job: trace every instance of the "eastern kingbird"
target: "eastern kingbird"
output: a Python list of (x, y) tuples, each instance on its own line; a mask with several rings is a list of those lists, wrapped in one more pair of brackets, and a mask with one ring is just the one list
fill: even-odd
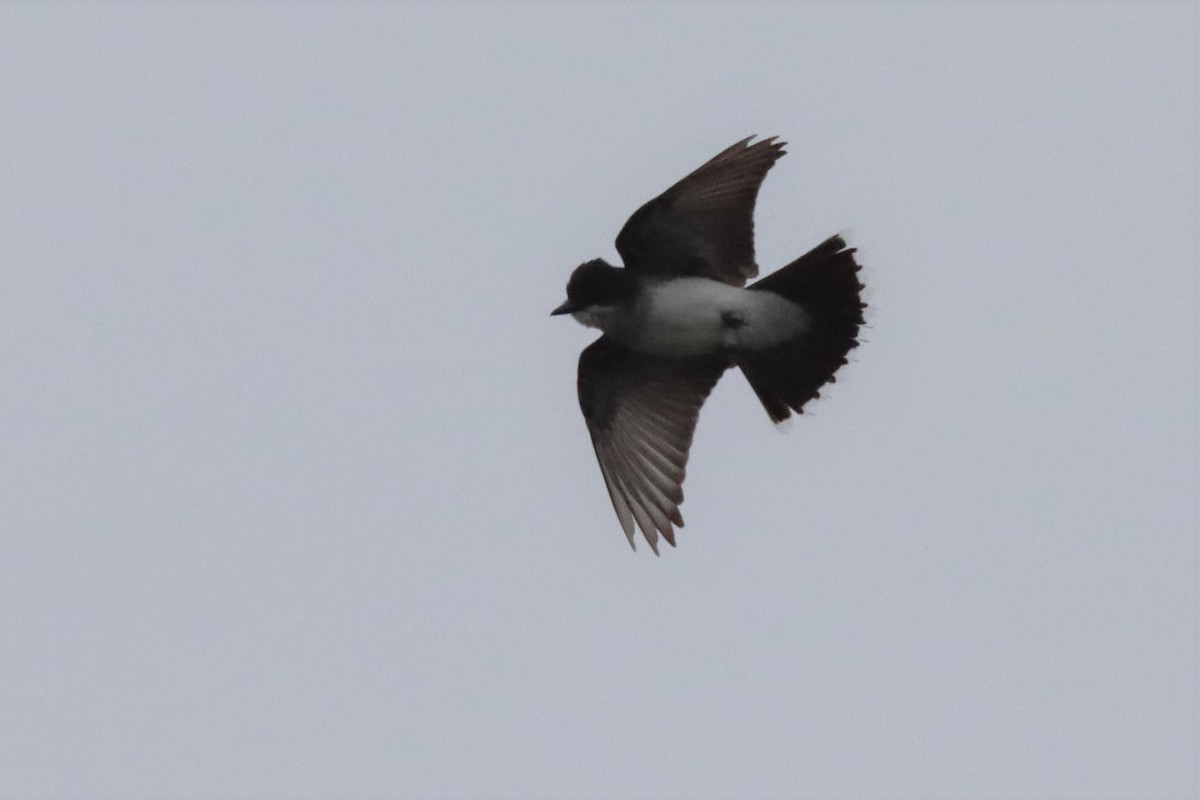
[(725, 369), (739, 367), (774, 422), (780, 423), (817, 396), (856, 345), (863, 318), (855, 250), (835, 235), (781, 269), (743, 289), (746, 280), (757, 276), (753, 239), (753, 210), (764, 175), (785, 152), (775, 136), (750, 145), (753, 135), (728, 148), (635, 212), (615, 239), (624, 269), (596, 259), (576, 267), (567, 284), (567, 299), (551, 314), (570, 314), (583, 325), (600, 329), (604, 335), (584, 349), (579, 360), (577, 386), (579, 401), (617, 517), (632, 547), (635, 521), (657, 555), (659, 533), (674, 547), (674, 525), (681, 527), (682, 482), (699, 410)]

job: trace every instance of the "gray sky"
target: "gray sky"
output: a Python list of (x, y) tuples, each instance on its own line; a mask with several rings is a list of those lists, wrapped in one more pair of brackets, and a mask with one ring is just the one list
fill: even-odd
[[(1194, 3), (928, 3), (790, 5), (10, 4), (0, 5), (0, 326), (0, 627), (0, 795), (8, 797), (1184, 797), (1196, 791), (1197, 29)], [(729, 144), (755, 132), (791, 143), (759, 195), (758, 260), (766, 273), (839, 230), (860, 248), (870, 306), (865, 341), (839, 379), (786, 435), (775, 432), (740, 374), (727, 374), (704, 410), (692, 454), (678, 550), (631, 552), (614, 517), (575, 401), (575, 360), (595, 334), (549, 313), (578, 262), (616, 255), (611, 241), (631, 211)]]

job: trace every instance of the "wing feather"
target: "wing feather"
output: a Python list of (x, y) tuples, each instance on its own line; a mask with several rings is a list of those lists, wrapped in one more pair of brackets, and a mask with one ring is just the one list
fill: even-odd
[(657, 197), (646, 203), (629, 218), (616, 238), (616, 247), (628, 269), (640, 272), (704, 277), (740, 286), (757, 274), (753, 240), (753, 213), (759, 189), (768, 171), (784, 153), (784, 144), (773, 137), (751, 144), (751, 136), (723, 151)]
[(726, 356), (706, 356), (686, 359), (649, 356), (626, 348), (603, 336), (581, 353), (578, 382), (580, 403), (615, 513), (630, 543), (634, 545), (634, 523), (657, 554), (659, 536), (675, 546), (674, 527), (684, 527), (679, 507), (683, 500), (682, 484), (699, 410), (730, 361)]

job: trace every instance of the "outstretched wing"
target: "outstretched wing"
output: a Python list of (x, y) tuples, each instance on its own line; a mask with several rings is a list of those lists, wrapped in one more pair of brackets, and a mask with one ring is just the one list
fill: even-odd
[(654, 199), (645, 204), (630, 217), (616, 239), (616, 247), (627, 268), (637, 272), (704, 277), (740, 286), (759, 272), (754, 258), (753, 213), (758, 191), (767, 172), (785, 152), (783, 142), (776, 142), (774, 137), (752, 144), (750, 137), (728, 148)]
[(656, 554), (659, 533), (674, 547), (674, 526), (684, 526), (678, 507), (683, 502), (682, 482), (699, 410), (730, 361), (726, 356), (704, 356), (684, 359), (650, 356), (623, 347), (604, 335), (581, 353), (578, 374), (578, 397), (616, 514), (632, 547), (635, 521)]

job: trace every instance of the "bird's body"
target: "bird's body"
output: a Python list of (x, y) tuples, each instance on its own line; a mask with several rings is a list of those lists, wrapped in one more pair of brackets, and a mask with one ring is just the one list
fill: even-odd
[(685, 277), (671, 280), (645, 279), (639, 287), (632, 306), (580, 311), (572, 314), (583, 325), (600, 329), (615, 341), (638, 352), (661, 356), (692, 356), (767, 348), (800, 334), (807, 322), (807, 315), (802, 307), (776, 294), (751, 291), (707, 278)]
[(773, 421), (781, 422), (815, 397), (856, 345), (862, 311), (854, 252), (837, 235), (769, 276), (744, 289), (745, 281), (758, 273), (753, 256), (753, 207), (762, 178), (784, 151), (772, 138), (749, 145), (749, 139), (735, 144), (634, 213), (616, 240), (626, 266), (622, 269), (595, 259), (576, 268), (567, 286), (568, 299), (556, 311), (605, 333), (581, 354), (578, 378), (579, 400), (614, 508), (632, 546), (635, 522), (656, 553), (659, 534), (674, 546), (674, 527), (684, 525), (679, 511), (687, 457), (700, 407), (723, 372), (734, 365), (742, 370)]

